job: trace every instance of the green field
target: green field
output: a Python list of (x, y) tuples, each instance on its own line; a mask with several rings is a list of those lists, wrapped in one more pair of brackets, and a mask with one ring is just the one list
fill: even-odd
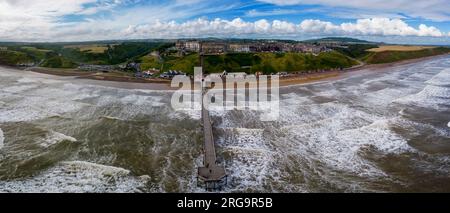
[(140, 58), (139, 61), (141, 64), (141, 68), (142, 70), (155, 69), (161, 69), (163, 64), (163, 63), (158, 57), (150, 55), (147, 55)]
[(82, 64), (109, 65), (114, 65), (134, 61), (151, 52), (167, 45), (167, 43), (155, 42), (125, 42), (119, 43), (116, 42), (112, 43), (76, 43), (72, 44), (46, 43), (16, 44), (7, 44), (8, 50), (2, 50), (0, 57), (0, 64), (9, 65), (15, 65), (19, 63), (28, 63), (33, 62), (44, 67), (61, 68), (72, 68)]
[(31, 57), (25, 53), (16, 51), (12, 51), (8, 50), (6, 51), (0, 51), (0, 64), (6, 65), (13, 66), (23, 63), (31, 63), (34, 61), (32, 57)]
[(352, 58), (359, 59), (361, 59), (371, 54), (370, 50), (376, 48), (380, 47), (379, 46), (372, 44), (351, 44), (353, 45), (348, 45), (347, 44), (348, 48), (333, 48), (337, 51)]
[[(64, 48), (75, 49), (81, 52), (92, 53), (97, 54), (101, 54), (108, 50), (109, 46), (107, 45), (89, 44), (87, 45), (70, 45), (64, 46)], [(115, 45), (110, 45), (113, 46)]]
[(363, 59), (366, 63), (371, 64), (379, 64), (396, 62), (405, 60), (421, 58), (426, 57), (439, 55), (446, 54), (450, 53), (450, 48), (441, 47), (437, 47), (439, 48), (424, 49), (416, 51), (391, 51), (373, 52), (369, 54), (364, 58)]
[(78, 65), (72, 61), (60, 56), (56, 55), (46, 59), (42, 64), (41, 66), (43, 67), (54, 68), (76, 68)]

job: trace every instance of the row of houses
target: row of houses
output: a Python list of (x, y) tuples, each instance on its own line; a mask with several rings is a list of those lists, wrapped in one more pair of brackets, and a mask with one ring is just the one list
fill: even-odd
[(317, 54), (322, 52), (331, 51), (324, 45), (320, 45), (304, 43), (291, 43), (276, 41), (266, 41), (247, 43), (234, 43), (220, 42), (216, 42), (188, 41), (178, 41), (176, 44), (176, 50), (184, 52), (200, 52), (206, 54), (219, 54), (231, 52), (236, 53), (263, 52), (292, 52), (313, 53)]
[(93, 72), (111, 72), (115, 70), (116, 68), (116, 66), (110, 65), (95, 65), (87, 64), (83, 64), (78, 67), (79, 70)]
[(161, 74), (160, 73), (160, 78), (168, 79), (172, 79), (174, 77), (179, 75), (186, 76), (186, 73), (182, 72), (183, 71), (170, 70), (166, 72), (165, 72)]

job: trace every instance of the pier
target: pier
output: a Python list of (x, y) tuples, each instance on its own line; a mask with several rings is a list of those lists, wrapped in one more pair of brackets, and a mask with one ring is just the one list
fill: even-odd
[(220, 190), (226, 185), (228, 181), (228, 177), (224, 167), (217, 164), (217, 159), (215, 146), (215, 142), (213, 133), (212, 124), (210, 117), (209, 112), (202, 103), (202, 122), (204, 134), (204, 146), (203, 150), (204, 154), (204, 163), (203, 167), (198, 167), (198, 184), (203, 183), (207, 191), (208, 190)]
[[(201, 104), (202, 109), (201, 111), (202, 117), (201, 119), (203, 128), (204, 136), (204, 142), (203, 153), (204, 155), (203, 166), (198, 168), (197, 184), (199, 185), (203, 183), (205, 188), (207, 191), (214, 190), (221, 190), (224, 186), (228, 184), (228, 177), (225, 170), (223, 166), (218, 165), (213, 132), (212, 122), (210, 117), (209, 112), (205, 107), (203, 102), (203, 98), (207, 91), (207, 90), (204, 86), (204, 78), (201, 83), (200, 88), (202, 92), (202, 97)], [(199, 59), (202, 67), (204, 67), (204, 53), (199, 53)]]

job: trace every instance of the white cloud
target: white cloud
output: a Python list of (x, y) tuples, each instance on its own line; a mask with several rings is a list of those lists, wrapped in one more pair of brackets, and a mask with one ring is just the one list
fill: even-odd
[(64, 23), (60, 20), (65, 16), (70, 15), (84, 15), (96, 13), (100, 11), (109, 10), (122, 3), (122, 0), (46, 0), (35, 0), (31, 1), (27, 0), (0, 0), (0, 39), (9, 40), (23, 39), (40, 38), (46, 38), (51, 37), (52, 33), (56, 28), (65, 26), (68, 23)]
[(340, 25), (341, 30), (342, 30), (346, 33), (354, 35), (368, 35), (391, 36), (425, 36), (440, 37), (444, 35), (441, 31), (434, 27), (429, 27), (423, 24), (420, 25), (418, 29), (413, 28), (403, 21), (399, 19), (374, 18), (372, 19), (361, 19), (354, 23), (344, 23)]
[(377, 18), (369, 19), (362, 19), (358, 20), (354, 23), (344, 23), (340, 25), (336, 25), (330, 22), (326, 22), (318, 20), (305, 20), (298, 24), (277, 20), (270, 22), (264, 19), (253, 22), (247, 22), (239, 18), (233, 20), (213, 19), (215, 20), (199, 19), (193, 20), (182, 23), (173, 22), (162, 22), (158, 21), (152, 24), (133, 26), (129, 26), (124, 32), (126, 37), (150, 37), (161, 38), (168, 37), (172, 38), (183, 37), (201, 37), (216, 36), (220, 37), (241, 36), (274, 36), (331, 35), (362, 36), (414, 36), (423, 37), (427, 36), (434, 37), (441, 37), (446, 35), (434, 27), (430, 27), (425, 25), (421, 25), (417, 28), (413, 28), (400, 19)]
[[(279, 20), (270, 21), (263, 19), (251, 22), (238, 18), (230, 20), (201, 18), (178, 22), (172, 20), (188, 19), (199, 14), (205, 14), (228, 10), (237, 6), (232, 4), (217, 6), (220, 0), (175, 0), (170, 3), (143, 5), (123, 9), (117, 12), (113, 9), (141, 1), (141, 0), (37, 0), (32, 1), (24, 0), (0, 0), (0, 40), (15, 41), (63, 41), (86, 40), (152, 38), (206, 37), (210, 36), (219, 37), (286, 37), (293, 38), (311, 36), (341, 35), (346, 36), (390, 36), (445, 37), (450, 35), (432, 26), (420, 25), (416, 28), (397, 18), (363, 18), (351, 23), (335, 24), (318, 20), (304, 20), (300, 23), (295, 23)], [(70, 22), (62, 20), (66, 15), (83, 15), (81, 20)], [(88, 14), (95, 14), (101, 11), (109, 11), (113, 11), (107, 18), (100, 16), (84, 16)], [(283, 1), (269, 0), (279, 4), (292, 4), (299, 2), (296, 0), (287, 0)], [(289, 10), (278, 10), (279, 14), (294, 12)], [(255, 17), (261, 15), (262, 11), (252, 11)], [(377, 0), (378, 3), (386, 0)], [(391, 0), (395, 2), (400, 0)]]
[[(320, 5), (332, 8), (340, 7), (343, 8), (349, 8), (367, 11), (375, 11), (383, 13), (390, 12), (394, 14), (403, 13), (409, 16), (438, 21), (450, 21), (450, 2), (447, 0), (413, 0), (415, 1), (408, 0), (258, 0), (258, 1), (282, 6), (295, 5)], [(354, 10), (353, 13), (357, 13), (359, 12)]]
[[(199, 14), (228, 10), (236, 6), (235, 4), (220, 5), (220, 0), (181, 0), (159, 1), (129, 0), (36, 0), (32, 1), (26, 0), (0, 0), (0, 41), (62, 41), (81, 40), (104, 39), (124, 39), (121, 33), (129, 24), (138, 25), (144, 25), (150, 23), (154, 23), (158, 20), (168, 22), (172, 20), (188, 19)], [(71, 16), (75, 15), (78, 19), (64, 18), (69, 15)], [(108, 11), (107, 15), (98, 15), (104, 11)]]

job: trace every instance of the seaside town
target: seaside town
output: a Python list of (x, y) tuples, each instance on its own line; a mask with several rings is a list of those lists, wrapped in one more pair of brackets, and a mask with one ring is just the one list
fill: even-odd
[[(265, 40), (244, 42), (246, 41), (240, 41), (204, 40), (186, 39), (184, 40), (177, 40), (175, 44), (163, 51), (169, 51), (176, 52), (175, 56), (182, 57), (194, 53), (196, 53), (202, 56), (210, 56), (237, 53), (300, 53), (316, 55), (325, 52), (332, 52), (334, 47), (347, 48), (346, 44), (342, 42), (330, 41), (332, 42), (317, 42), (313, 43), (289, 41)], [(128, 62), (128, 63), (117, 65), (104, 65), (82, 64), (78, 67), (78, 70), (92, 72), (112, 72), (116, 70), (133, 71), (136, 78), (141, 78), (145, 79), (157, 77), (163, 79), (171, 79), (177, 75), (187, 75), (185, 70), (170, 70), (163, 72), (161, 72), (160, 68), (153, 68), (142, 70), (140, 63), (134, 62)], [(160, 52), (155, 51), (150, 54), (156, 57), (160, 57)], [(286, 72), (279, 72), (280, 75), (286, 75)], [(223, 74), (226, 75), (227, 70), (223, 70)]]
[[(347, 48), (343, 42), (327, 42), (311, 43), (287, 41), (268, 40), (245, 42), (218, 41), (214, 40), (210, 41), (192, 40), (187, 39), (185, 40), (178, 40), (175, 45), (168, 50), (177, 51), (177, 56), (182, 57), (189, 54), (196, 53), (204, 56), (213, 55), (220, 55), (232, 53), (302, 53), (316, 55), (320, 54), (320, 53), (333, 51), (332, 47), (336, 47)], [(186, 75), (185, 71), (177, 70), (170, 70), (163, 73), (157, 68), (153, 68), (146, 70), (141, 70), (139, 63), (133, 62), (119, 68), (124, 69), (135, 70), (135, 77), (140, 78), (152, 78), (159, 74), (159, 78), (166, 79), (171, 79), (177, 75)], [(113, 70), (114, 68), (110, 66), (92, 66), (88, 66), (94, 70)], [(287, 72), (278, 72), (277, 75), (286, 76)], [(228, 74), (227, 70), (223, 70), (222, 76)], [(159, 55), (159, 53), (152, 53), (155, 55)], [(261, 74), (259, 71), (256, 75)], [(238, 74), (246, 74), (241, 72)]]
[(182, 53), (191, 52), (195, 52), (205, 54), (213, 54), (236, 53), (255, 53), (262, 52), (283, 53), (289, 52), (318, 54), (322, 52), (331, 51), (326, 44), (313, 44), (297, 42), (285, 42), (273, 40), (266, 41), (250, 42), (227, 42), (209, 41), (187, 40), (179, 40), (176, 44), (176, 49)]
[[(0, 0), (0, 184), (1, 204), (12, 204), (10, 209), (51, 210), (62, 211), (97, 207), (103, 211), (108, 208), (130, 210), (145, 207), (147, 211), (251, 211), (292, 209), (334, 212), (338, 210), (361, 212), (371, 210), (381, 213), (399, 209), (404, 210), (450, 212), (450, 167), (450, 0), (120, 0)], [(103, 201), (90, 196), (101, 194), (143, 194), (130, 198), (109, 196)], [(38, 194), (36, 200), (27, 194), (24, 200), (14, 193)], [(79, 194), (75, 200), (63, 196), (71, 193)], [(46, 193), (65, 194), (45, 198)], [(419, 192), (425, 196), (408, 196)], [(428, 198), (430, 192), (440, 195)]]
[(332, 71), (339, 71), (361, 67), (367, 64), (373, 64), (391, 62), (391, 57), (387, 51), (402, 51), (395, 54), (402, 54), (399, 59), (412, 57), (412, 54), (404, 55), (404, 51), (420, 51), (417, 56), (438, 55), (446, 52), (446, 48), (415, 46), (390, 45), (346, 37), (328, 37), (301, 41), (268, 39), (225, 39), (211, 38), (163, 40), (109, 41), (51, 44), (41, 43), (4, 43), (0, 45), (0, 64), (9, 65), (40, 72), (68, 75), (68, 74), (90, 76), (95, 79), (105, 79), (147, 82), (167, 82), (177, 75), (192, 76), (194, 66), (202, 66), (206, 73), (217, 74), (222, 76), (232, 73), (251, 75), (269, 74), (284, 77), (296, 77), (304, 74), (321, 73)]

